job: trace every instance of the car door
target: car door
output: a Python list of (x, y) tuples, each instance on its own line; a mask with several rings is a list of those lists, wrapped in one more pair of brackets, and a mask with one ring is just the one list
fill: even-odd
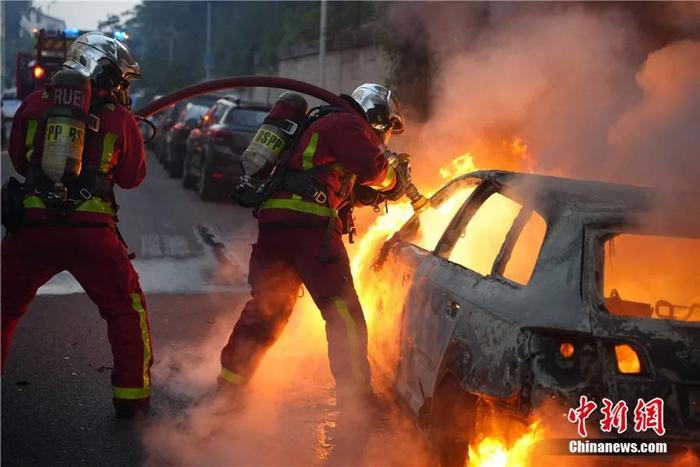
[[(494, 390), (495, 396), (508, 391), (508, 384), (503, 382), (507, 364), (512, 355), (508, 355), (509, 349), (514, 351), (520, 327), (508, 318), (508, 313), (501, 313), (527, 285), (536, 265), (546, 232), (546, 224), (542, 217), (531, 209), (499, 192), (499, 187), (483, 181), (470, 195), (448, 225), (432, 254), (426, 256), (415, 273), (413, 284), (406, 303), (403, 333), (406, 345), (412, 347), (403, 362), (412, 368), (414, 380), (410, 387), (413, 408), (421, 406), (432, 393), (446, 365), (451, 365), (450, 357), (474, 359), (467, 365), (461, 360), (458, 365), (468, 366), (475, 384), (481, 384)], [(452, 351), (449, 347), (457, 345), (454, 336), (458, 326), (465, 346), (471, 345), (473, 351), (464, 354), (461, 349)]]
[[(453, 217), (480, 181), (473, 178), (464, 178), (453, 181), (438, 192), (431, 198), (432, 208), (420, 214), (414, 215), (404, 226), (385, 246), (379, 257), (387, 256), (386, 264), (382, 267), (390, 272), (389, 278), (392, 297), (398, 308), (395, 312), (396, 316), (400, 316), (399, 329), (395, 334), (400, 336), (397, 345), (399, 355), (395, 379), (395, 388), (412, 409), (417, 411), (423, 399), (423, 389), (418, 375), (429, 362), (424, 345), (418, 345), (419, 341), (425, 341), (428, 337), (415, 330), (421, 328), (423, 320), (431, 318), (424, 313), (425, 305), (429, 299), (423, 293), (434, 256), (432, 251)], [(396, 295), (401, 295), (401, 299), (396, 299)]]

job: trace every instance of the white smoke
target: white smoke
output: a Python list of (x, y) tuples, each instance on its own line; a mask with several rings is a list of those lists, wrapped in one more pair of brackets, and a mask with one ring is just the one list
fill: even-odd
[[(671, 43), (649, 53), (641, 50), (645, 33), (627, 12), (611, 8), (585, 8), (578, 6), (489, 4), (488, 27), (474, 18), (484, 18), (483, 8), (448, 4), (431, 6), (438, 11), (439, 22), (422, 6), (409, 12), (394, 12), (395, 23), (415, 22), (417, 16), (423, 19), (430, 47), (440, 70), (431, 90), (433, 114), (427, 123), (418, 127), (409, 124), (406, 137), (397, 137), (391, 144), (414, 154), (416, 180), (435, 184), (437, 168), (456, 156), (473, 150), (477, 167), (535, 171), (574, 177), (659, 185), (689, 186), (699, 176), (700, 110), (699, 92), (700, 42), (687, 40)], [(518, 136), (528, 145), (531, 159), (518, 158), (495, 143)], [(699, 25), (698, 17), (683, 16), (684, 22)]]

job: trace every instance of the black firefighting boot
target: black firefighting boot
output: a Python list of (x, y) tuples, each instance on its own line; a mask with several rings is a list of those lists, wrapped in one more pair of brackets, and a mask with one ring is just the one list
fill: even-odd
[(150, 410), (150, 398), (132, 400), (126, 399), (120, 399), (114, 398), (113, 403), (115, 410), (115, 415), (119, 418), (125, 418), (132, 419), (138, 416), (145, 416)]

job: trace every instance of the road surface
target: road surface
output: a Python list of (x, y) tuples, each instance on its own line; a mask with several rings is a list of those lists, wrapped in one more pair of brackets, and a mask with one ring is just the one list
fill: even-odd
[[(105, 325), (93, 305), (68, 273), (61, 273), (43, 287), (19, 326), (2, 379), (2, 466), (116, 465), (427, 465), (424, 443), (409, 420), (392, 404), (386, 418), (375, 423), (368, 430), (346, 431), (334, 408), (322, 320), (306, 296), (302, 298), (280, 342), (270, 351), (252, 382), (245, 411), (231, 413), (227, 404), (214, 397), (219, 353), (247, 295), (246, 276), (248, 254), (257, 230), (250, 212), (224, 202), (204, 203), (193, 192), (182, 189), (179, 180), (170, 179), (152, 157), (146, 182), (136, 190), (118, 192), (121, 231), (136, 257), (135, 264), (146, 294), (153, 335), (154, 354), (152, 411), (144, 420), (121, 421), (113, 416), (109, 378), (111, 359)], [(2, 155), (2, 180), (13, 174), (5, 151)]]

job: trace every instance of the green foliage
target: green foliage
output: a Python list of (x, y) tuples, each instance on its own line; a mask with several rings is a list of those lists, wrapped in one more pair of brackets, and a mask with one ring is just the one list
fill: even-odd
[[(211, 4), (211, 51), (214, 65), (212, 76), (219, 76), (274, 72), (281, 52), (289, 49), (291, 45), (308, 44), (316, 48), (319, 34), (320, 1), (276, 2), (258, 1), (212, 2)], [(167, 92), (202, 80), (205, 76), (206, 30), (207, 2), (184, 1), (168, 2), (147, 0), (135, 7), (131, 18), (123, 25), (112, 15), (103, 22), (104, 27), (124, 27), (131, 36), (130, 45), (142, 66), (143, 76), (140, 84), (155, 93)], [(359, 32), (367, 30), (382, 31), (383, 44), (392, 62), (392, 81), (403, 101), (416, 109), (419, 116), (427, 112), (427, 92), (432, 64), (426, 48), (418, 39), (419, 35), (400, 41), (394, 40), (384, 27), (391, 3), (384, 2), (328, 1), (327, 29), (329, 49), (334, 45), (334, 40), (343, 32)]]

